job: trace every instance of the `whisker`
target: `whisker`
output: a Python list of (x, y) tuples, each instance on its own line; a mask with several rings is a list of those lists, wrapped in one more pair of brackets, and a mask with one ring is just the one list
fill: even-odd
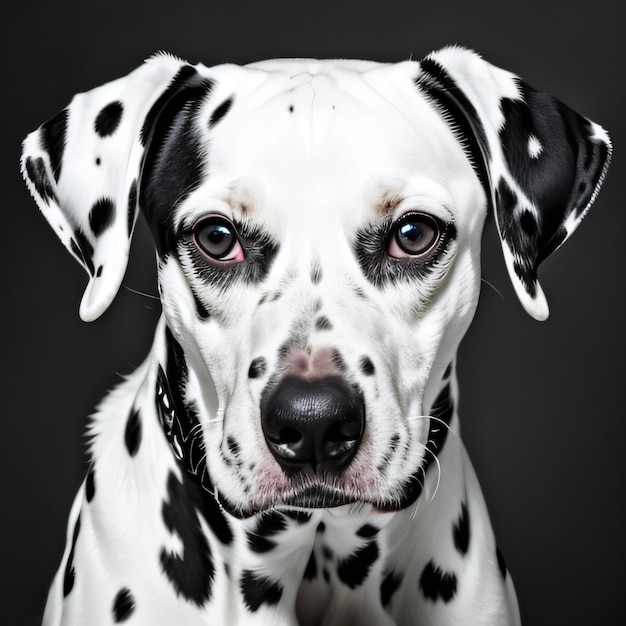
[(481, 277), (481, 282), (486, 284), (488, 286), (503, 300), (505, 299), (502, 293), (490, 282), (485, 279), (486, 278)]
[(157, 296), (144, 292), (134, 289), (125, 284), (122, 284), (123, 287), (130, 292), (147, 298), (156, 300), (160, 300), (161, 299)]

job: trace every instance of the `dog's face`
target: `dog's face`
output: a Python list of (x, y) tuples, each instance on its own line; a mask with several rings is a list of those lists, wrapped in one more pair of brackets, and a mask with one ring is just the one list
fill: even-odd
[[(95, 140), (73, 128), (73, 111), (43, 126), (25, 145), (24, 169), (43, 210), (65, 219), (59, 235), (89, 269), (92, 279), (80, 313), (89, 320), (106, 307), (121, 280), (125, 260), (100, 262), (129, 237), (127, 222), (114, 208), (126, 203), (132, 221), (139, 203), (155, 236), (169, 355), (162, 386), (176, 387), (177, 404), (195, 424), (211, 484), (228, 510), (245, 516), (281, 503), (314, 508), (362, 501), (384, 511), (405, 507), (418, 496), (428, 458), (435, 404), (444, 403), (453, 381), (446, 372), (475, 311), (480, 285), (479, 246), (488, 207), (495, 213), (507, 263), (524, 306), (539, 319), (548, 314), (536, 277), (536, 265), (572, 232), (597, 191), (609, 156), (609, 140), (600, 128), (464, 50), (448, 49), (424, 61), (385, 65), (362, 62), (276, 61), (245, 67), (196, 68), (162, 57), (123, 80), (142, 88), (143, 105), (132, 107), (120, 96), (120, 80), (71, 106), (95, 126)], [(95, 172), (110, 167), (102, 186), (113, 185), (118, 198), (111, 200), (99, 189), (74, 190), (81, 164), (69, 169), (52, 147), (62, 125), (74, 159), (89, 159)], [(123, 155), (106, 141), (122, 128), (127, 135)], [(78, 206), (90, 193), (89, 210), (82, 218)]]

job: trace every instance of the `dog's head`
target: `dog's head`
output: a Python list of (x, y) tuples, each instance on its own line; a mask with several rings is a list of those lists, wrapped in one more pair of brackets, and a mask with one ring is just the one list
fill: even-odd
[[(524, 308), (538, 320), (547, 317), (547, 304), (537, 280), (537, 266), (573, 232), (597, 194), (610, 156), (610, 141), (602, 128), (469, 51), (450, 47), (419, 61), (388, 65), (357, 61), (271, 61), (245, 66), (196, 67), (163, 54), (152, 59), (127, 76), (82, 95), (25, 140), (22, 168), (33, 195), (59, 237), (90, 275), (80, 310), (81, 318), (92, 321), (106, 309), (123, 280), (136, 213), (141, 207), (154, 236), (168, 349), (161, 371), (160, 388), (177, 397), (166, 401), (199, 427), (202, 460), (222, 501), (231, 511), (245, 515), (277, 505), (330, 506), (361, 500), (386, 511), (403, 507), (416, 499), (427, 463), (437, 451), (436, 422), (451, 420), (449, 366), (475, 311), (479, 292), (481, 231), (486, 214), (493, 212), (509, 273)], [(173, 439), (176, 455), (186, 457), (180, 439)]]

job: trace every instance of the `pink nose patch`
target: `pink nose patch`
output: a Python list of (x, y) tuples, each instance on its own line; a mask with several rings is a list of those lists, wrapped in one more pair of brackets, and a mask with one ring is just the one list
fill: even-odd
[(287, 353), (284, 358), (282, 365), (282, 369), (285, 375), (294, 376), (309, 381), (317, 379), (339, 376), (343, 374), (343, 368), (340, 356), (336, 350), (331, 348), (319, 348), (311, 353), (300, 349), (295, 349)]

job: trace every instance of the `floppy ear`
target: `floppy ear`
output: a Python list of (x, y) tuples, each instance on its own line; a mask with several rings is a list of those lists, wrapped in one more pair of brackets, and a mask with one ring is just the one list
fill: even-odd
[(547, 302), (537, 279), (537, 269), (540, 263), (566, 240), (576, 228), (594, 200), (602, 182), (611, 156), (611, 142), (603, 128), (573, 111), (563, 103), (530, 87), (513, 74), (489, 64), (472, 51), (457, 47), (449, 47), (433, 53), (420, 62), (420, 72), (415, 82), (441, 111), (462, 143), (485, 189), (490, 207), (494, 214), (508, 271), (520, 301), (528, 313), (536, 319), (543, 320), (549, 316)]
[(68, 107), (28, 136), (23, 144), (21, 167), (24, 178), (41, 211), (65, 246), (89, 273), (89, 282), (82, 299), (79, 312), (83, 321), (92, 321), (102, 314), (116, 295), (126, 270), (132, 233), (137, 211), (137, 193), (142, 161), (147, 141), (160, 109), (198, 73), (193, 67), (168, 55), (157, 55), (126, 76), (85, 93), (76, 95)]

